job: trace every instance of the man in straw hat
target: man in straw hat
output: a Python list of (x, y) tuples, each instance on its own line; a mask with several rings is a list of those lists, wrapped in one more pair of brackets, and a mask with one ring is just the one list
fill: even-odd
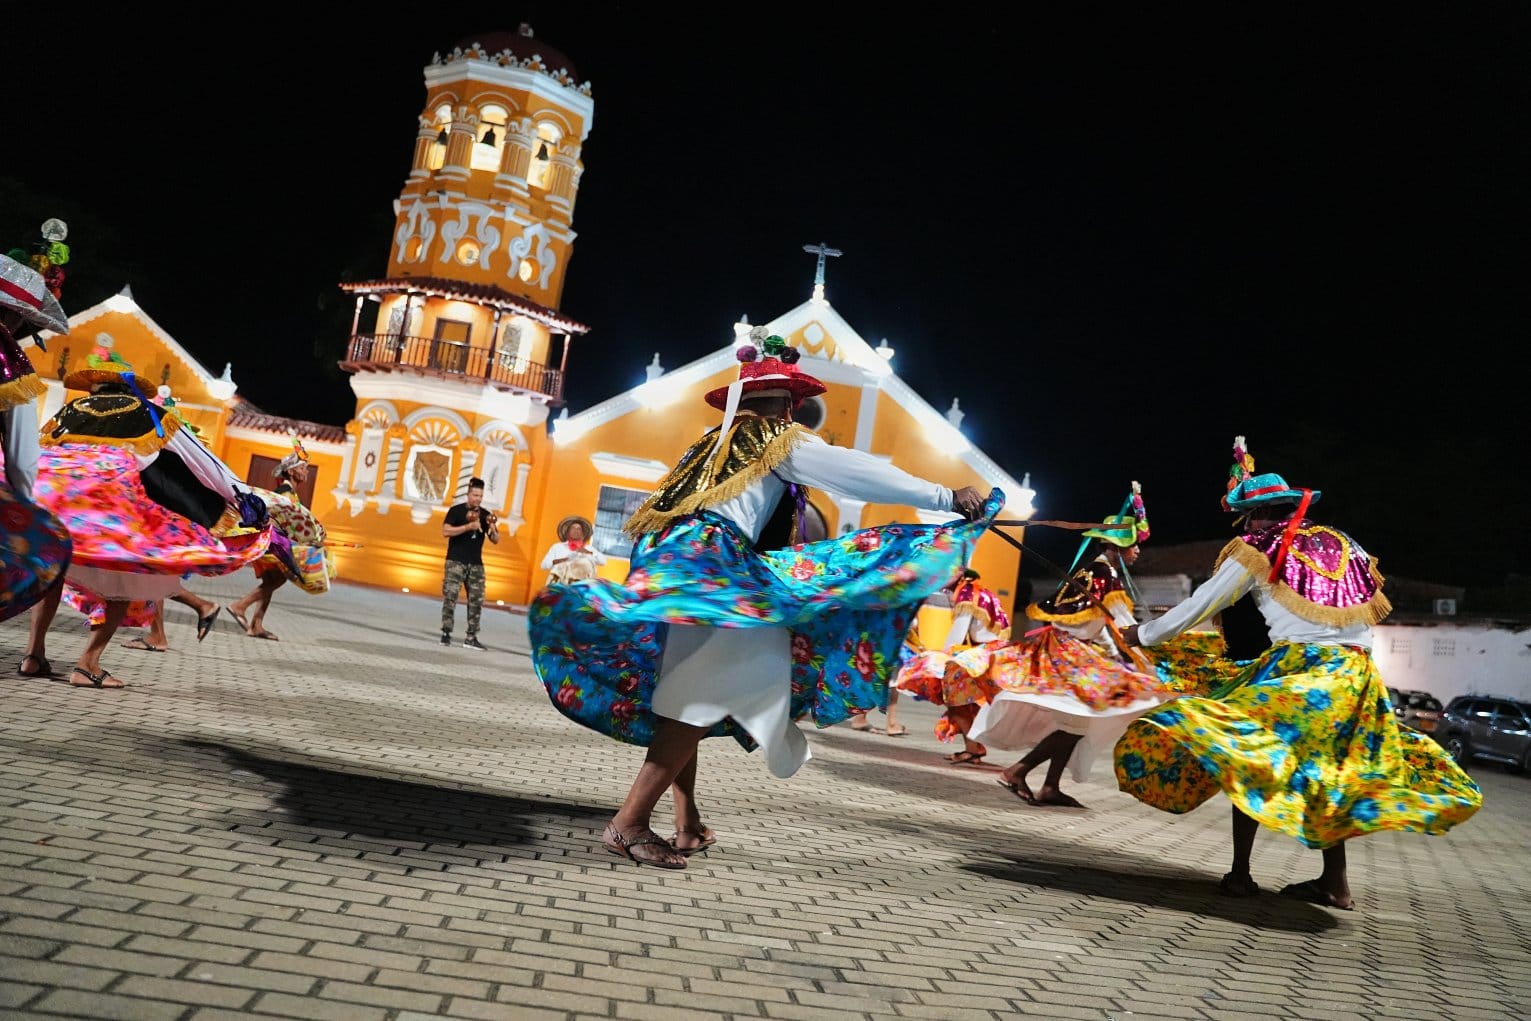
[(542, 569), (549, 571), (548, 583), (570, 583), (595, 577), (599, 566), (606, 563), (607, 557), (591, 543), (593, 528), (589, 520), (578, 515), (570, 515), (559, 521), (556, 530), (558, 541), (550, 546), (541, 562)]
[[(742, 364), (736, 381), (707, 393), (707, 403), (724, 412), (723, 424), (695, 441), (624, 527), (636, 541), (624, 585), (599, 578), (572, 586), (552, 584), (535, 598), (528, 620), (535, 666), (554, 706), (571, 719), (623, 741), (649, 747), (622, 807), (604, 828), (602, 846), (635, 863), (676, 870), (717, 839), (701, 818), (695, 798), (698, 744), (704, 736), (731, 735), (750, 751), (758, 746), (772, 775), (790, 777), (809, 757), (808, 743), (793, 721), (811, 715), (820, 728), (846, 721), (854, 710), (881, 706), (917, 605), (958, 573), (1004, 498), (997, 490), (986, 501), (974, 487), (952, 489), (911, 475), (868, 453), (828, 444), (791, 419), (803, 399), (826, 392), (824, 384), (796, 368), (797, 351), (758, 327), (737, 354)], [(938, 526), (896, 525), (850, 531), (840, 537), (761, 551), (761, 532), (782, 500), (791, 500), (800, 536), (809, 485), (863, 501), (955, 512), (970, 522)], [(676, 828), (670, 841), (651, 830), (651, 813), (667, 788), (672, 791)]]
[(1479, 788), (1431, 738), (1397, 725), (1386, 688), (1371, 654), (1373, 627), (1391, 611), (1376, 562), (1351, 536), (1306, 518), (1319, 491), (1293, 488), (1277, 473), (1256, 474), (1242, 436), (1237, 438), (1223, 506), (1242, 521), (1242, 533), (1220, 552), (1211, 578), (1162, 617), (1124, 631), (1127, 642), (1156, 647), (1251, 593), (1270, 630), (1271, 649), (1238, 668), (1231, 681), (1207, 697), (1184, 696), (1132, 723), (1114, 750), (1119, 787), (1157, 809), (1187, 813), (1222, 790), (1232, 803), (1232, 867), (1218, 886), (1223, 895), (1246, 898), (1261, 892), (1249, 869), (1254, 839), (1261, 824), (1324, 852), (1321, 876), (1284, 887), (1281, 894), (1340, 909), (1352, 909), (1344, 841), (1383, 829), (1441, 834), (1475, 814), (1483, 800)]

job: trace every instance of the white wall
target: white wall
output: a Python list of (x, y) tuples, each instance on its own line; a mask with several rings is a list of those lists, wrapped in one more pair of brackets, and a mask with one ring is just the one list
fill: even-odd
[(1414, 626), (1385, 624), (1376, 626), (1373, 653), (1385, 683), (1392, 688), (1429, 691), (1444, 704), (1455, 696), (1471, 694), (1496, 695), (1531, 702), (1531, 629), (1515, 631), (1502, 628), (1449, 625)]

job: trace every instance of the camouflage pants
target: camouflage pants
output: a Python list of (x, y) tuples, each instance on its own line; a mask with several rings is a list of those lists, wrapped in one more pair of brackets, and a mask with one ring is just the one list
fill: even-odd
[(445, 561), (442, 595), (441, 631), (449, 633), (453, 630), (455, 611), (459, 593), (465, 587), (467, 591), (467, 609), (466, 614), (467, 636), (472, 637), (478, 634), (485, 590), (485, 569), (482, 564), (470, 565), (451, 560)]

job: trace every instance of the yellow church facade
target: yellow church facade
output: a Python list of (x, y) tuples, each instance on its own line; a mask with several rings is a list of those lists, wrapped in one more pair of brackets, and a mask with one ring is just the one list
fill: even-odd
[[(592, 329), (558, 310), (575, 239), (573, 216), (594, 109), (591, 86), (579, 81), (570, 60), (521, 27), (518, 31), (466, 39), (428, 64), (408, 174), (396, 199), (384, 277), (338, 285), (356, 304), (341, 366), (350, 376), (356, 411), (342, 426), (268, 416), (238, 390), (232, 366), (216, 375), (124, 292), (71, 318), (71, 335), (53, 340), (36, 365), (51, 382), (43, 417), (67, 399), (58, 380), (90, 351), (96, 333), (107, 333), (150, 388), (164, 381), (212, 451), (253, 486), (270, 487), (270, 469), (299, 437), (314, 463), (304, 496), (333, 543), (338, 580), (438, 596), (446, 542), (439, 531), (447, 509), (464, 499), (470, 477), (486, 481), (485, 504), (499, 516), (502, 542), (486, 549), (487, 603), (524, 607), (547, 581), (540, 562), (562, 518), (574, 514), (593, 520), (607, 578), (625, 577), (629, 547), (620, 525), (687, 445), (721, 418), (702, 395), (736, 377), (735, 346), (749, 324), (719, 324), (719, 346), (710, 354), (667, 372), (656, 355), (644, 384), (572, 415), (563, 400), (566, 373), (578, 370), (579, 340)], [(1028, 519), (1034, 494), (964, 439), (959, 412), (940, 413), (894, 372), (891, 360), (868, 345), (825, 299), (822, 252), (811, 297), (763, 323), (800, 348), (803, 368), (829, 386), (799, 417), (828, 441), (869, 451), (916, 475), (952, 486), (1000, 487), (1007, 495), (1006, 519)], [(827, 535), (893, 521), (940, 520), (907, 507), (869, 505), (816, 493), (814, 517)], [(973, 564), (1010, 610), (1020, 554), (992, 534), (981, 541)]]

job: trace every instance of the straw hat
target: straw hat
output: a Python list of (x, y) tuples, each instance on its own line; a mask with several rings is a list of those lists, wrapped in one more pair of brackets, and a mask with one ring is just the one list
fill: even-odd
[(577, 522), (583, 527), (585, 539), (588, 541), (593, 535), (593, 526), (589, 520), (579, 515), (571, 515), (561, 519), (556, 528), (556, 533), (560, 542), (566, 542), (568, 538), (568, 533), (571, 526)]

